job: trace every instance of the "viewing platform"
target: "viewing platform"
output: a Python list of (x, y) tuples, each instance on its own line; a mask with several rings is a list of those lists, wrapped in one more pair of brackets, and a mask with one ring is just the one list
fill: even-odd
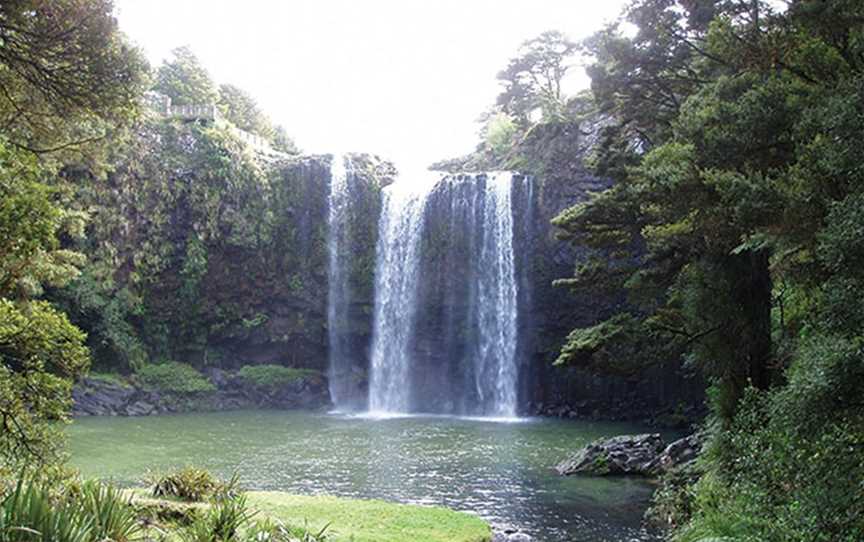
[(200, 122), (228, 128), (237, 138), (242, 140), (254, 150), (260, 152), (270, 154), (278, 153), (270, 144), (268, 140), (258, 135), (239, 128), (223, 117), (218, 107), (214, 104), (195, 104), (173, 105), (169, 96), (154, 92), (148, 92), (145, 97), (145, 101), (150, 109), (165, 118), (177, 119), (186, 122)]

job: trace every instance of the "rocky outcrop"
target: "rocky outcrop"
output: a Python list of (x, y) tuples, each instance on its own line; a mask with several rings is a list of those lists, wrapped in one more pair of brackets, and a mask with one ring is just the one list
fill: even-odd
[(576, 474), (596, 475), (600, 476), (611, 475), (636, 475), (655, 476), (682, 466), (693, 461), (701, 450), (701, 437), (696, 434), (676, 440), (666, 446), (659, 433), (648, 434), (626, 435), (597, 440), (589, 444), (555, 467), (558, 473), (565, 476)]
[(179, 393), (148, 389), (130, 380), (115, 379), (85, 378), (73, 388), (72, 416), (139, 416), (190, 411), (216, 411), (249, 408), (301, 409), (316, 410), (330, 405), (325, 377), (318, 375), (293, 381), (283, 385), (263, 388), (249, 383), (233, 372), (212, 369), (206, 374), (215, 387), (214, 392)]
[(688, 464), (694, 461), (702, 449), (704, 439), (702, 435), (697, 433), (672, 442), (663, 450), (655, 460), (651, 468), (651, 474), (660, 474), (671, 471)]
[(641, 434), (637, 435), (625, 435), (594, 441), (560, 464), (556, 468), (559, 474), (564, 475), (580, 474), (609, 475), (650, 474), (654, 464), (664, 447), (663, 440), (659, 434)]

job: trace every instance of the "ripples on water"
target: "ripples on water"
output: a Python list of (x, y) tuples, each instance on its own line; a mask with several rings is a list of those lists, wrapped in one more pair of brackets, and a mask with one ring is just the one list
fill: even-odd
[(244, 411), (135, 418), (98, 418), (77, 420), (69, 429), (72, 461), (85, 475), (109, 478), (128, 485), (141, 480), (146, 471), (187, 464), (203, 465), (225, 476), (237, 469), (246, 488), (384, 499), (419, 504), (436, 504), (476, 513), (496, 525), (513, 525), (543, 541), (641, 541), (652, 539), (638, 527), (652, 488), (640, 479), (614, 478), (558, 477), (551, 467), (575, 449), (596, 437), (640, 430), (627, 425), (512, 418), (494, 419), (429, 416), (322, 415), (296, 412)]

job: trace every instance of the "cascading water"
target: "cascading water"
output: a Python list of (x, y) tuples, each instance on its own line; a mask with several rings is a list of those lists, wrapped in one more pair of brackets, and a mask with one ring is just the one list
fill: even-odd
[(482, 413), (508, 417), (516, 415), (517, 391), (516, 386), (518, 374), (515, 357), (517, 337), (518, 296), (514, 262), (513, 244), (512, 173), (496, 173), (488, 176), (485, 183), (481, 245), (475, 270), (477, 283), (476, 316), (478, 335), (477, 353), (475, 357), (475, 383)]
[(420, 244), (424, 223), (424, 211), (427, 191), (408, 190), (404, 187), (395, 185), (384, 191), (376, 254), (375, 307), (372, 344), (369, 399), (369, 410), (374, 413), (406, 413), (411, 409), (410, 382), (412, 364), (411, 345), (415, 323), (418, 282), (420, 278)]
[(373, 413), (404, 413), (414, 411), (508, 417), (517, 415), (517, 363), (519, 291), (514, 249), (513, 174), (503, 173), (449, 176), (414, 193), (396, 185), (385, 191), (377, 245), (375, 311), (370, 374), (369, 407)]
[(346, 167), (347, 158), (341, 155), (334, 155), (331, 165), (329, 194), (328, 199), (328, 234), (327, 238), (328, 256), (328, 292), (327, 313), (329, 352), (329, 363), (328, 380), (331, 399), (338, 410), (344, 409), (347, 405), (350, 393), (351, 363), (349, 355), (350, 349), (347, 343), (348, 313), (350, 302), (348, 249), (349, 221), (348, 213), (350, 198), (348, 185), (349, 173)]

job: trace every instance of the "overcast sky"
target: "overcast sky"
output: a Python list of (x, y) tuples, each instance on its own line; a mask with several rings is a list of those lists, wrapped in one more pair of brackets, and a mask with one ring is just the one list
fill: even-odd
[[(619, 14), (624, 0), (433, 0), (245, 0), (115, 0), (120, 26), (157, 65), (175, 47), (189, 44), (218, 83), (231, 83), (248, 90), (275, 121), (284, 125), (306, 153), (370, 151), (395, 161), (400, 168), (412, 170), (441, 159), (469, 153), (477, 141), (477, 117), (492, 104), (500, 88), (495, 77), (524, 41), (553, 28), (576, 40), (586, 37)], [(581, 68), (568, 84), (571, 90), (588, 85)]]

